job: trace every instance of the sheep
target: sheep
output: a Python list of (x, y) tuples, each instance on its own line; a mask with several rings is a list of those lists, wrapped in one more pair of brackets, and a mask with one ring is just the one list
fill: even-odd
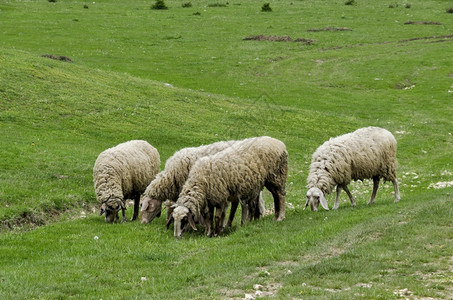
[(215, 225), (215, 235), (219, 234), (223, 228), (225, 214), (224, 212), (228, 201), (239, 201), (246, 204), (257, 199), (264, 186), (272, 193), (274, 199), (275, 219), (281, 222), (285, 217), (285, 201), (286, 194), (285, 187), (288, 171), (288, 153), (283, 142), (273, 138), (264, 136), (248, 139), (214, 155), (204, 157), (199, 159), (192, 168), (174, 207), (171, 218), (167, 223), (167, 227), (174, 222), (174, 236), (180, 238), (188, 225), (195, 231), (197, 221), (206, 228), (205, 235), (212, 236), (213, 209), (216, 208)]
[(397, 163), (396, 153), (397, 143), (393, 135), (387, 130), (377, 127), (365, 127), (350, 133), (333, 138), (321, 145), (313, 154), (309, 174), (307, 178), (307, 186), (308, 190), (304, 209), (310, 204), (311, 210), (316, 212), (320, 202), (323, 208), (328, 210), (325, 194), (330, 194), (336, 185), (336, 198), (333, 209), (338, 209), (339, 205), (340, 190), (344, 189), (350, 199), (352, 206), (356, 206), (356, 201), (347, 187), (351, 180), (356, 180), (373, 179), (373, 190), (369, 204), (373, 203), (378, 189), (380, 178), (393, 183), (395, 194), (395, 202), (399, 202), (400, 198), (396, 173)]
[(98, 202), (101, 204), (100, 215), (105, 214), (105, 221), (109, 223), (118, 221), (118, 213), (121, 208), (122, 212), (122, 222), (126, 221), (125, 211), (126, 209), (125, 203), (126, 199), (134, 199), (134, 211), (132, 221), (137, 218), (139, 209), (139, 202), (140, 196), (159, 171), (160, 163), (160, 157), (158, 151), (146, 141), (140, 140), (132, 140), (108, 149), (100, 153), (94, 164), (93, 173), (93, 181)]
[[(167, 219), (168, 222), (172, 211), (172, 206), (176, 201), (194, 163), (200, 158), (209, 155), (217, 153), (241, 141), (232, 141), (223, 141), (197, 147), (192, 147), (184, 148), (174, 153), (166, 162), (164, 170), (158, 174), (154, 180), (149, 184), (141, 198), (141, 223), (144, 224), (150, 223), (154, 218), (160, 216), (162, 206), (162, 202), (166, 205)], [(260, 201), (258, 206), (249, 218), (259, 218), (264, 212), (264, 201), (261, 196), (258, 201)], [(245, 211), (245, 206), (242, 211)], [(237, 202), (235, 206), (237, 207)]]

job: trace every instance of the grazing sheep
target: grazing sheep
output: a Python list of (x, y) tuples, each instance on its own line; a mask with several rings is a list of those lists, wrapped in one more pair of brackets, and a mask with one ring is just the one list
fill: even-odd
[(215, 235), (219, 234), (223, 228), (226, 207), (229, 202), (241, 201), (244, 205), (257, 200), (264, 186), (272, 193), (274, 199), (275, 219), (281, 222), (285, 217), (285, 186), (288, 170), (288, 153), (285, 146), (281, 141), (268, 137), (257, 137), (245, 140), (230, 147), (219, 153), (199, 159), (192, 168), (175, 205), (171, 218), (167, 223), (167, 227), (174, 221), (174, 237), (181, 237), (182, 233), (189, 224), (196, 231), (195, 223), (198, 222), (206, 227), (206, 236), (212, 236), (213, 209), (216, 208), (215, 225)]
[(396, 153), (397, 143), (393, 135), (388, 131), (384, 129), (376, 127), (367, 127), (331, 139), (323, 144), (314, 152), (307, 181), (308, 191), (304, 210), (310, 204), (311, 210), (316, 211), (320, 203), (323, 208), (328, 210), (325, 194), (330, 194), (336, 185), (336, 198), (333, 209), (337, 209), (339, 205), (339, 198), (341, 190), (344, 189), (350, 199), (353, 207), (357, 203), (347, 187), (351, 180), (356, 180), (373, 179), (373, 188), (371, 199), (368, 204), (373, 203), (378, 189), (380, 178), (393, 183), (395, 192), (395, 202), (399, 202), (400, 198), (396, 173), (397, 164)]
[(126, 209), (125, 203), (126, 199), (134, 199), (134, 212), (132, 220), (137, 219), (139, 208), (139, 202), (140, 196), (159, 171), (160, 162), (160, 158), (157, 150), (145, 141), (139, 140), (133, 140), (118, 145), (104, 151), (98, 156), (93, 169), (93, 178), (96, 195), (98, 200), (101, 204), (100, 216), (105, 213), (105, 221), (109, 223), (118, 221), (118, 213), (121, 208), (122, 212), (122, 222), (126, 221), (125, 211)]
[[(195, 147), (184, 148), (178, 151), (171, 157), (167, 161), (164, 170), (158, 174), (154, 180), (149, 185), (142, 196), (141, 203), (141, 223), (144, 224), (150, 223), (155, 217), (159, 217), (162, 209), (162, 203), (165, 203), (167, 214), (167, 221), (169, 220), (172, 210), (172, 206), (176, 201), (187, 178), (190, 170), (196, 161), (202, 157), (220, 152), (233, 145), (243, 141), (222, 141), (211, 144)], [(265, 206), (262, 197), (258, 200), (261, 201), (259, 207), (254, 210), (254, 215), (249, 217), (259, 218), (265, 211), (256, 211)]]

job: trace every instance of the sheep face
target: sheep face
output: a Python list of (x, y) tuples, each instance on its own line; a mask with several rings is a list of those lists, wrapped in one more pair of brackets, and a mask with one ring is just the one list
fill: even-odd
[(307, 192), (306, 201), (304, 209), (310, 204), (310, 207), (312, 211), (317, 211), (318, 209), (319, 204), (322, 204), (321, 205), (324, 209), (329, 210), (326, 199), (323, 192), (318, 188), (314, 187), (310, 188)]
[(108, 223), (112, 223), (117, 222), (119, 218), (118, 213), (124, 206), (123, 202), (119, 199), (109, 199), (108, 201), (104, 202), (101, 206), (99, 215), (101, 215), (105, 214), (105, 222)]
[(189, 210), (189, 209), (183, 206), (179, 206), (175, 204), (175, 205), (174, 209), (170, 218), (167, 222), (167, 228), (173, 221), (174, 223), (174, 236), (177, 238), (181, 238), (184, 231), (186, 231), (189, 225), (193, 230), (197, 230), (192, 214)]
[(147, 224), (151, 222), (155, 217), (160, 217), (161, 213), (161, 201), (145, 196), (144, 196), (141, 201), (141, 223), (143, 224)]

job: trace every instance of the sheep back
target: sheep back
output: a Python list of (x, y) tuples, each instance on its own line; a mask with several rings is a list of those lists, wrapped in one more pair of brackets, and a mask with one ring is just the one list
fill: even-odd
[(288, 154), (284, 143), (270, 137), (257, 137), (244, 140), (216, 154), (200, 158), (192, 168), (180, 194), (177, 203), (190, 209), (197, 220), (206, 208), (208, 203), (218, 208), (231, 197), (239, 198), (242, 203), (256, 200), (264, 186), (273, 189), (278, 189), (284, 198), (285, 192), (285, 186), (288, 169)]
[(316, 187), (329, 194), (336, 185), (341, 184), (349, 184), (351, 180), (363, 180), (378, 176), (387, 181), (391, 181), (395, 180), (397, 163), (396, 154), (396, 141), (393, 135), (387, 130), (377, 127), (367, 127), (331, 139), (322, 144), (313, 154), (307, 184), (308, 188)]
[(160, 159), (158, 151), (146, 141), (140, 140), (133, 140), (118, 145), (102, 152), (96, 160), (93, 170), (93, 179), (97, 198), (100, 203), (106, 202), (111, 198), (117, 198), (124, 202), (126, 199), (135, 197), (143, 192), (159, 171)]

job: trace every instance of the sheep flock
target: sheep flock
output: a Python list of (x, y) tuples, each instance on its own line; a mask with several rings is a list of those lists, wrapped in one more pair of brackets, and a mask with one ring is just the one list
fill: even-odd
[[(285, 145), (282, 141), (266, 136), (246, 138), (242, 140), (222, 141), (211, 144), (179, 149), (167, 160), (163, 170), (159, 172), (160, 164), (160, 157), (157, 149), (145, 141), (139, 140), (129, 141), (108, 149), (99, 154), (93, 169), (93, 179), (95, 191), (100, 207), (100, 215), (105, 214), (105, 221), (111, 223), (119, 221), (118, 212), (122, 210), (122, 222), (126, 221), (125, 212), (128, 198), (135, 202), (132, 220), (138, 218), (139, 202), (141, 207), (141, 223), (146, 224), (161, 215), (163, 205), (166, 212), (166, 226), (173, 224), (175, 237), (180, 238), (185, 231), (197, 231), (200, 227), (204, 227), (204, 234), (209, 237), (221, 235), (226, 227), (231, 226), (238, 206), (241, 205), (241, 225), (264, 216), (265, 208), (262, 192), (265, 188), (272, 194), (274, 219), (282, 222), (285, 218), (286, 196), (286, 186), (289, 164), (289, 155)], [(317, 211), (319, 204), (325, 209), (329, 209), (326, 196), (336, 189), (336, 198), (332, 209), (338, 209), (340, 193), (343, 189), (350, 199), (352, 207), (356, 205), (356, 201), (347, 186), (353, 180), (372, 179), (373, 187), (368, 205), (373, 203), (381, 180), (392, 182), (394, 187), (394, 201), (398, 202), (400, 198), (396, 173), (397, 166), (396, 149), (397, 143), (393, 135), (385, 129), (377, 127), (366, 127), (327, 140), (314, 151), (307, 179), (307, 190), (304, 209), (310, 205), (311, 211)]]

